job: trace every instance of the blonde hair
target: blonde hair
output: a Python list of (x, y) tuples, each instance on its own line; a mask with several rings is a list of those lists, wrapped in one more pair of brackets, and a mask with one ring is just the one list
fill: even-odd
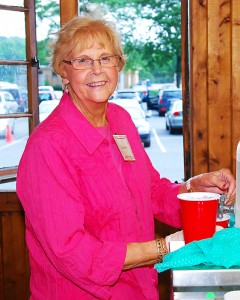
[(121, 71), (125, 63), (126, 59), (122, 49), (121, 38), (115, 27), (114, 23), (100, 18), (96, 19), (90, 16), (85, 16), (83, 17), (76, 17), (71, 20), (62, 27), (56, 34), (56, 39), (51, 45), (51, 57), (52, 65), (54, 72), (61, 76), (62, 70), (62, 60), (66, 59), (70, 56), (73, 51), (81, 51), (84, 49), (89, 48), (90, 41), (95, 41), (103, 46), (106, 41), (110, 42), (112, 46), (114, 51), (114, 55), (117, 55), (121, 57), (118, 67), (119, 71)]

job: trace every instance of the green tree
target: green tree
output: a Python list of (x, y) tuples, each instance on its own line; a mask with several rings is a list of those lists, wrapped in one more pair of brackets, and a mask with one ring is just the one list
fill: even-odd
[[(180, 0), (122, 0), (83, 0), (79, 1), (80, 14), (88, 12), (98, 11), (103, 15), (107, 15), (116, 22), (123, 39), (124, 50), (128, 57), (126, 66), (126, 70), (139, 70), (141, 80), (148, 78), (153, 82), (168, 81), (174, 78), (175, 73), (177, 76), (177, 85), (180, 86), (181, 72), (181, 16), (180, 12), (181, 4)], [(59, 26), (55, 18), (59, 13), (59, 5), (53, 1), (46, 5), (42, 5), (41, 0), (36, 0), (36, 10), (39, 22), (46, 18), (52, 21), (49, 29), (49, 33), (55, 31)], [(38, 51), (41, 64), (47, 64), (48, 50), (47, 52), (48, 38), (38, 43)], [(144, 27), (144, 34), (139, 35), (136, 31), (141, 31), (143, 27), (140, 25), (145, 23), (149, 25)]]
[(1, 44), (0, 51), (0, 58), (4, 60), (24, 60), (25, 58), (25, 39), (17, 37), (0, 37), (0, 46)]
[(52, 34), (58, 30), (60, 26), (60, 12), (59, 5), (57, 2), (51, 1), (50, 0), (48, 4), (43, 5), (41, 0), (36, 0), (36, 7), (37, 25), (47, 19), (49, 22), (48, 32), (46, 32), (46, 38), (42, 40), (38, 40), (37, 42), (38, 56), (40, 63), (40, 65), (48, 65), (49, 63), (49, 44)]
[(49, 23), (48, 34), (50, 34), (58, 30), (59, 29), (60, 19), (60, 12), (59, 3), (50, 0), (48, 4), (42, 4), (42, 1), (40, 0), (36, 0), (35, 4), (36, 6), (37, 25), (40, 21), (41, 22), (45, 19), (49, 20)]
[[(25, 60), (25, 49), (26, 45), (25, 43), (25, 39), (17, 37), (0, 37), (0, 58), (3, 60)], [(23, 69), (22, 67), (18, 66), (1, 65), (0, 68), (0, 81), (3, 81), (14, 82), (15, 77), (17, 72), (19, 74)]]
[[(162, 73), (168, 72), (171, 77), (175, 72), (177, 76), (177, 84), (180, 85), (181, 71), (181, 13), (180, 15), (181, 4), (181, 0), (133, 0), (129, 1), (125, 0), (105, 0), (103, 5), (103, 0), (95, 0), (91, 1), (82, 1), (79, 3), (80, 7), (80, 12), (90, 11), (99, 8), (95, 5), (100, 5), (102, 12), (106, 14), (110, 11), (116, 22), (120, 30), (123, 34), (124, 50), (129, 56), (129, 62), (125, 68), (130, 69), (138, 61), (140, 70), (140, 77), (143, 73), (143, 69), (147, 73), (151, 73), (158, 77)], [(148, 29), (146, 26), (145, 38), (139, 41), (133, 36), (136, 31), (136, 27), (139, 22), (150, 24)], [(135, 57), (135, 63), (132, 63), (130, 57)]]

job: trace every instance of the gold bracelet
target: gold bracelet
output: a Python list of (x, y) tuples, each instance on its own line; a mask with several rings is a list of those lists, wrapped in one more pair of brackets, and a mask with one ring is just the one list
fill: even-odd
[(157, 262), (160, 263), (163, 261), (163, 257), (168, 253), (168, 251), (166, 247), (165, 239), (163, 238), (160, 238), (156, 239), (157, 255)]

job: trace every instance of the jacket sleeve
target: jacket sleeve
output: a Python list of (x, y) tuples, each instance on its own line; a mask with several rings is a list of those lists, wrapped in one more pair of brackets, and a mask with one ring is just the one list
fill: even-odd
[[(22, 157), (18, 170), (17, 183), (17, 193), (24, 208), (28, 226), (27, 231), (33, 233), (32, 235), (42, 246), (43, 250), (51, 263), (57, 270), (60, 274), (81, 288), (97, 295), (99, 291), (107, 294), (108, 286), (113, 285), (118, 279), (121, 274), (126, 254), (126, 245), (98, 240), (97, 237), (91, 235), (84, 227), (84, 218), (85, 214), (81, 192), (81, 188), (77, 179), (76, 171), (67, 160), (68, 158), (61, 155), (52, 141), (43, 140), (37, 143), (29, 142)], [(30, 240), (28, 246), (32, 247)]]

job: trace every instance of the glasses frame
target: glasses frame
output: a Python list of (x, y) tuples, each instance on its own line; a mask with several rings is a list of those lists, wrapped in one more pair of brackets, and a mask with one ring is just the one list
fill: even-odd
[[(78, 57), (72, 60), (62, 60), (62, 62), (67, 64), (72, 65), (73, 69), (77, 70), (81, 70), (90, 69), (93, 67), (95, 61), (98, 61), (102, 68), (103, 67), (107, 68), (110, 67), (114, 67), (118, 66), (119, 62), (121, 59), (121, 57), (117, 55), (108, 55), (104, 56), (102, 58), (96, 59), (86, 58), (91, 61), (91, 64), (89, 66), (82, 68), (75, 68), (73, 65), (74, 62), (82, 58), (78, 58)], [(118, 59), (117, 63), (115, 64), (117, 65), (110, 66), (102, 65), (102, 63), (101, 63), (103, 58), (107, 58), (105, 57), (111, 58), (109, 57), (114, 57)]]

